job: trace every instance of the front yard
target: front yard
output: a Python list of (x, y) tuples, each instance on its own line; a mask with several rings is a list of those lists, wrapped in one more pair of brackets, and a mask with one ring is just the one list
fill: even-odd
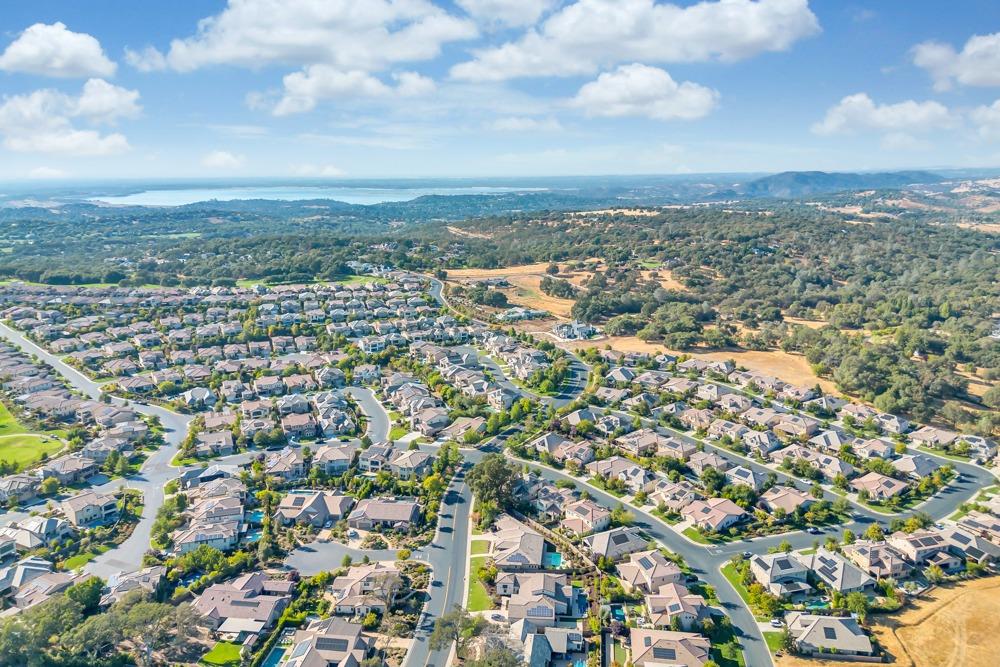
[(467, 608), (470, 612), (487, 611), (495, 607), (484, 583), (479, 579), (478, 572), (479, 568), (486, 564), (488, 557), (484, 555), (482, 556), (475, 556), (469, 559), (469, 590), (467, 604)]
[(237, 667), (241, 664), (240, 645), (235, 643), (220, 641), (207, 653), (203, 656), (200, 662), (201, 664), (222, 667)]

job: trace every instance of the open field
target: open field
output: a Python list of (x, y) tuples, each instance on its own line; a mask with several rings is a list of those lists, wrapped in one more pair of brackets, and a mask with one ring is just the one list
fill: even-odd
[(645, 270), (641, 271), (641, 275), (644, 281), (658, 283), (663, 289), (678, 291), (688, 291), (687, 287), (673, 277), (672, 273), (669, 269), (657, 268), (655, 269)]
[[(838, 394), (833, 383), (814, 374), (804, 356), (787, 353), (780, 350), (758, 351), (733, 349), (708, 352), (688, 351), (684, 353), (696, 358), (711, 360), (726, 360), (731, 359), (739, 366), (773, 376), (796, 385), (811, 387), (818, 383), (826, 393)], [(634, 336), (614, 336), (595, 340), (567, 342), (565, 346), (575, 349), (585, 349), (591, 347), (602, 349), (609, 346), (613, 349), (623, 352), (637, 352), (655, 354), (663, 352), (682, 354), (682, 352), (670, 350), (661, 344), (644, 341)]]
[(508, 267), (500, 269), (461, 269), (448, 271), (448, 282), (455, 285), (488, 278), (505, 277), (515, 288), (502, 290), (511, 303), (535, 309), (544, 310), (563, 318), (568, 318), (573, 305), (573, 300), (554, 297), (544, 294), (540, 288), (541, 279), (546, 276), (545, 270), (549, 264), (543, 263)]
[[(996, 620), (1000, 611), (1000, 576), (975, 580), (958, 585), (937, 588), (904, 612), (878, 619), (879, 623), (872, 628), (879, 641), (895, 658), (895, 664), (901, 667), (989, 667), (997, 664), (997, 656), (1000, 651), (1000, 633), (996, 633)], [(844, 667), (858, 663), (811, 660), (798, 658), (784, 657), (775, 661), (778, 667)]]
[(42, 455), (50, 456), (63, 448), (63, 442), (53, 435), (31, 433), (10, 413), (6, 406), (0, 403), (0, 460), (5, 460), (13, 463), (20, 469), (37, 462)]

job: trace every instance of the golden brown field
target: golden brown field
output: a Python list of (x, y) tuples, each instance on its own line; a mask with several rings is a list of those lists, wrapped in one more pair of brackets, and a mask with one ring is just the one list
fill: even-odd
[(615, 350), (626, 352), (688, 354), (696, 358), (715, 360), (723, 360), (732, 359), (737, 365), (776, 377), (792, 384), (811, 387), (818, 382), (825, 392), (835, 395), (839, 394), (832, 382), (817, 377), (812, 371), (804, 356), (791, 354), (778, 350), (767, 351), (725, 350), (706, 352), (689, 351), (685, 352), (670, 350), (661, 344), (644, 341), (634, 336), (618, 336), (589, 341), (576, 341), (565, 344), (574, 349), (584, 349), (590, 347), (604, 348), (608, 346)]
[[(1000, 615), (1000, 576), (966, 582), (960, 585), (937, 588), (914, 606), (901, 613), (886, 617), (885, 622), (874, 625), (872, 629), (881, 644), (895, 659), (894, 664), (904, 667), (990, 667), (1000, 664), (1000, 633), (997, 628)], [(783, 657), (776, 660), (777, 667), (843, 667), (860, 663), (836, 662)]]
[[(545, 271), (549, 263), (536, 263), (534, 264), (507, 267), (499, 269), (456, 269), (448, 271), (448, 283), (455, 284), (467, 283), (487, 278), (505, 277), (515, 288), (503, 290), (511, 303), (531, 308), (547, 311), (561, 318), (569, 318), (574, 301), (545, 295), (540, 288), (540, 281), (547, 275)], [(572, 271), (567, 264), (560, 264), (560, 274), (556, 278), (567, 280), (576, 286), (580, 286), (593, 275), (591, 271)]]

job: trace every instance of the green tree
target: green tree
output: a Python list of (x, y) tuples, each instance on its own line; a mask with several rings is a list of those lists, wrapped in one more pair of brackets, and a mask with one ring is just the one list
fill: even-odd
[(492, 503), (503, 509), (511, 508), (516, 504), (515, 491), (519, 478), (519, 469), (515, 464), (508, 462), (502, 454), (496, 453), (488, 454), (469, 471), (466, 477), (468, 483), (473, 492), (481, 502)]

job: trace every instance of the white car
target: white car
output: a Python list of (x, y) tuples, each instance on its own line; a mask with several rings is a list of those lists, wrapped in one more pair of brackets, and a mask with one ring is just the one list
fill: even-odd
[(783, 619), (773, 618), (770, 620), (770, 624), (772, 627), (779, 628), (783, 626)]

